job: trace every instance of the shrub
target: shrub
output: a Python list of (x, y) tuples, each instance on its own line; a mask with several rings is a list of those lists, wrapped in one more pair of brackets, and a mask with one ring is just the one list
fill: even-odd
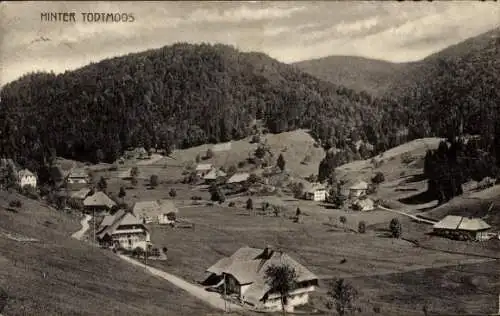
[(177, 194), (175, 189), (173, 187), (169, 192), (169, 196), (173, 198), (175, 198)]
[(234, 207), (235, 206), (235, 202), (229, 202), (228, 206), (230, 207)]
[(366, 223), (364, 221), (360, 221), (358, 225), (358, 232), (361, 233), (365, 233), (366, 231)]
[(379, 184), (385, 181), (385, 178), (382, 172), (377, 172), (375, 176), (372, 178), (372, 182), (375, 184)]
[(159, 183), (159, 180), (157, 175), (151, 175), (150, 180), (150, 185), (153, 187), (157, 187)]
[(401, 159), (402, 163), (408, 164), (414, 161), (414, 159), (410, 153), (407, 152), (402, 154)]
[(260, 136), (258, 135), (253, 135), (251, 139), (250, 143), (259, 143), (260, 141)]
[(242, 161), (238, 162), (238, 168), (242, 168), (245, 167), (245, 166), (247, 162), (245, 159), (244, 161)]
[(214, 153), (213, 153), (212, 149), (208, 148), (210, 149), (207, 149), (205, 156), (205, 159), (210, 159), (214, 157)]
[(249, 210), (253, 210), (253, 200), (250, 198), (249, 198), (246, 203), (246, 209)]
[(14, 200), (10, 202), (9, 205), (11, 207), (15, 207), (19, 208), (22, 207), (22, 202), (19, 200)]
[(402, 232), (402, 227), (400, 222), (397, 218), (393, 218), (390, 223), (389, 228), (391, 232), (392, 237), (397, 238), (398, 238), (401, 236)]
[(373, 308), (373, 312), (377, 314), (379, 314), (381, 311), (381, 307), (379, 306), (374, 306)]

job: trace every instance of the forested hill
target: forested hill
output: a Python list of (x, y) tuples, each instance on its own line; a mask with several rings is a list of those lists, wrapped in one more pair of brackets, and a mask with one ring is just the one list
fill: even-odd
[(29, 74), (4, 86), (1, 92), (0, 123), (0, 156), (9, 156), (36, 170), (55, 152), (60, 156), (82, 160), (114, 161), (125, 147), (140, 145), (147, 147), (156, 146), (161, 148), (188, 147), (208, 142), (217, 142), (241, 138), (252, 133), (251, 122), (255, 119), (263, 119), (270, 132), (281, 132), (301, 128), (312, 128), (312, 134), (326, 146), (345, 148), (351, 146), (350, 140), (365, 139), (384, 148), (394, 144), (389, 135), (407, 122), (402, 118), (388, 125), (383, 109), (400, 110), (387, 100), (376, 100), (365, 93), (359, 93), (318, 79), (260, 53), (242, 53), (229, 46), (201, 44), (177, 44), (157, 49), (101, 61), (64, 74), (42, 73)]

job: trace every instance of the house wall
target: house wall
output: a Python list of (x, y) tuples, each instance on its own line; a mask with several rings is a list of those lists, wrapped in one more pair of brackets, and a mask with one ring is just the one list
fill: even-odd
[(38, 186), (37, 185), (37, 181), (36, 177), (32, 176), (25, 176), (20, 178), (19, 183), (20, 186), (23, 187), (30, 185), (34, 187)]
[(138, 247), (142, 248), (144, 251), (147, 247), (148, 241), (147, 235), (143, 234), (130, 234), (126, 235), (122, 234), (115, 234), (117, 235), (113, 235), (113, 242), (118, 243), (120, 247), (128, 250), (132, 250)]
[[(288, 299), (287, 306), (284, 308), (289, 312), (294, 312), (294, 307), (307, 304), (309, 301), (309, 294), (315, 290), (315, 285), (304, 287), (292, 291), (290, 298)], [(278, 311), (282, 309), (281, 300), (278, 294), (271, 294), (268, 299), (264, 302), (263, 307), (268, 310), (273, 311)]]
[(68, 178), (68, 183), (71, 184), (86, 184), (89, 182), (84, 178)]
[(324, 190), (319, 190), (314, 192), (314, 201), (324, 201), (326, 198), (326, 191)]

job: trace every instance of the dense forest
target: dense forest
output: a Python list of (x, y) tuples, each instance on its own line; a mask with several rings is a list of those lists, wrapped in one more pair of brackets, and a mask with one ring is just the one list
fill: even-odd
[(261, 53), (242, 53), (230, 46), (201, 44), (195, 45), (182, 43), (157, 49), (101, 61), (76, 70), (56, 75), (52, 73), (32, 73), (6, 85), (1, 91), (0, 124), (0, 156), (12, 157), (29, 168), (40, 170), (53, 155), (81, 160), (113, 162), (125, 148), (133, 146), (155, 147), (160, 149), (185, 148), (209, 142), (213, 143), (242, 138), (251, 134), (253, 119), (262, 119), (270, 132), (276, 133), (302, 128), (310, 128), (313, 136), (325, 147), (352, 148), (352, 143), (358, 140), (366, 140), (380, 148), (389, 148), (396, 140), (390, 137), (408, 122), (402, 114), (387, 124), (394, 110), (403, 110), (389, 100), (374, 99), (366, 93), (361, 93), (317, 79), (291, 66), (279, 62)]

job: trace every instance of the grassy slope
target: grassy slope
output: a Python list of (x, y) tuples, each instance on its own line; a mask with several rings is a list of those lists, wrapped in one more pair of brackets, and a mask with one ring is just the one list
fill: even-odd
[[(182, 210), (182, 217), (196, 224), (194, 230), (182, 228), (172, 229), (165, 227), (152, 227), (152, 241), (161, 244), (170, 242), (169, 253), (172, 259), (165, 263), (159, 262), (154, 264), (189, 280), (201, 281), (204, 275), (204, 269), (223, 257), (230, 254), (243, 245), (262, 247), (272, 245), (283, 249), (322, 278), (343, 277), (349, 278), (356, 277), (362, 278), (382, 274), (387, 275), (440, 266), (477, 262), (478, 259), (456, 254), (450, 254), (416, 248), (409, 242), (381, 237), (379, 232), (370, 229), (366, 234), (345, 233), (340, 229), (334, 229), (330, 226), (325, 225), (313, 215), (303, 217), (303, 223), (297, 224), (288, 219), (253, 215), (241, 209), (213, 207), (186, 208)], [(389, 294), (384, 286), (375, 290), (358, 282), (362, 300), (369, 306), (368, 301), (390, 304), (396, 312), (391, 314), (412, 313), (412, 307), (406, 304), (392, 303), (385, 294)], [(404, 293), (414, 288), (420, 291), (417, 285), (411, 283), (403, 284), (392, 280), (390, 293)], [(431, 283), (432, 277), (428, 276), (422, 282)], [(323, 307), (320, 302), (316, 302), (316, 307)], [(339, 261), (344, 258), (348, 261), (343, 264)], [(451, 295), (450, 289), (444, 289), (447, 294)], [(319, 295), (326, 290), (323, 285)], [(303, 212), (310, 212), (305, 207)], [(422, 291), (421, 296), (427, 296)]]
[[(13, 233), (40, 239), (40, 242), (19, 242), (6, 238), (4, 234), (0, 234), (0, 285), (9, 295), (4, 315), (112, 315), (118, 312), (122, 315), (202, 315), (212, 312), (211, 308), (166, 282), (151, 276), (140, 270), (120, 260), (109, 252), (97, 249), (69, 237), (72, 233), (80, 228), (79, 219), (56, 211), (37, 202), (0, 191), (0, 232)], [(18, 198), (23, 202), (23, 206), (16, 214), (5, 209), (12, 198)], [(48, 273), (47, 280), (42, 277), (42, 272)]]

